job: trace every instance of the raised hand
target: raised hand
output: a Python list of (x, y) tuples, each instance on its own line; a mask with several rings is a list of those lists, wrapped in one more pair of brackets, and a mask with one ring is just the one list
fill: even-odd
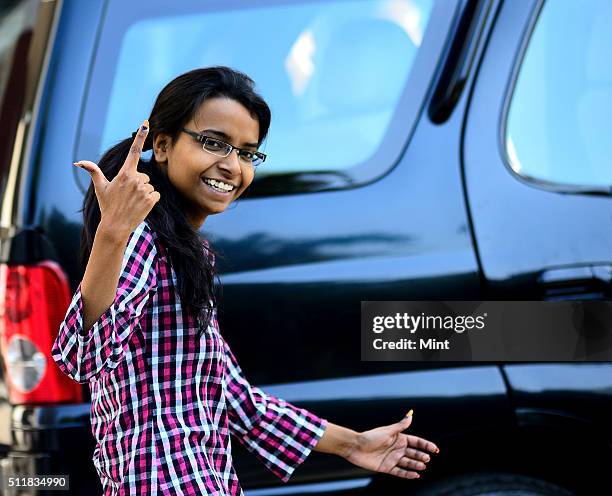
[(148, 120), (145, 120), (135, 137), (127, 157), (115, 178), (109, 182), (97, 164), (90, 161), (81, 161), (73, 163), (90, 173), (101, 212), (101, 224), (111, 227), (113, 231), (129, 236), (144, 219), (159, 200), (160, 195), (149, 182), (150, 179), (148, 175), (137, 171), (137, 166), (148, 132)]
[(435, 444), (419, 437), (401, 433), (409, 427), (412, 421), (412, 416), (408, 415), (400, 422), (359, 433), (357, 446), (347, 455), (347, 460), (356, 465), (373, 471), (386, 473), (403, 478), (412, 479), (421, 477), (417, 471), (426, 469), (426, 463), (430, 461), (430, 453), (438, 453), (439, 449)]

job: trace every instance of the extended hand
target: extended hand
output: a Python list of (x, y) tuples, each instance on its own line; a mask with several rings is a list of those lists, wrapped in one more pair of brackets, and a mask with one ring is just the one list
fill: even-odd
[(409, 427), (412, 421), (412, 416), (407, 416), (400, 422), (359, 433), (357, 445), (346, 459), (356, 465), (373, 471), (391, 474), (398, 477), (410, 479), (419, 478), (418, 470), (424, 470), (431, 457), (425, 452), (438, 453), (439, 449), (435, 444), (419, 437), (401, 433)]

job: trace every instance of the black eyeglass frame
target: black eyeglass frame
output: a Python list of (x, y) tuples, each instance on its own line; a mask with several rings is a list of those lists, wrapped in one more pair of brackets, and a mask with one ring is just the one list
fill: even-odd
[[(259, 151), (253, 151), (239, 148), (232, 145), (218, 138), (204, 135), (188, 129), (186, 128), (181, 128), (181, 131), (191, 136), (201, 143), (203, 150), (214, 155), (223, 157), (227, 157), (234, 150), (236, 150), (240, 158), (240, 153), (245, 152), (251, 154), (255, 157), (259, 158), (261, 161), (256, 164), (252, 162), (250, 163), (255, 167), (260, 165), (267, 159), (267, 155)], [(224, 155), (219, 155), (205, 148), (205, 144), (208, 139), (216, 141), (226, 146), (230, 150)]]

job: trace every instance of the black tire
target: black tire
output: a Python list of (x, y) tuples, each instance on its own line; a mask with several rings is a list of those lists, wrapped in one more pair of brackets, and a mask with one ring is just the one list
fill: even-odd
[(448, 478), (434, 483), (416, 491), (415, 496), (574, 496), (574, 493), (554, 484), (539, 479), (507, 473), (476, 473)]

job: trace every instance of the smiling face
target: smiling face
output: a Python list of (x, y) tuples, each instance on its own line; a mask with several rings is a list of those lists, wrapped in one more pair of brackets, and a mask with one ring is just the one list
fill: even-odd
[[(201, 141), (182, 131), (174, 143), (164, 134), (155, 135), (153, 146), (156, 161), (164, 168), (170, 181), (184, 198), (187, 211), (184, 213), (196, 230), (201, 227), (208, 215), (222, 213), (231, 202), (237, 199), (254, 180), (254, 167), (238, 157), (235, 149), (226, 157), (220, 157), (203, 150)], [(259, 136), (259, 123), (241, 103), (227, 97), (215, 97), (206, 100), (200, 107), (193, 118), (183, 127), (212, 138), (216, 138), (239, 148), (255, 151)], [(220, 191), (210, 184), (210, 180), (219, 181), (226, 184), (215, 183), (223, 189), (228, 189), (228, 185), (233, 186), (229, 192)]]

